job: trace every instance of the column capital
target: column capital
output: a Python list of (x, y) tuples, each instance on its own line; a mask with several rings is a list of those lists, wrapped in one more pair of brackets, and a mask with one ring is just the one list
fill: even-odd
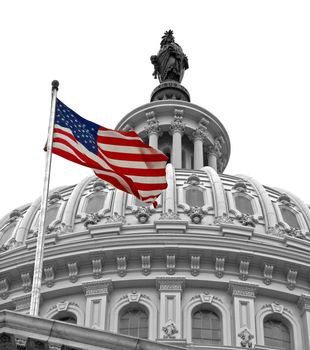
[(147, 124), (144, 129), (148, 135), (153, 134), (159, 135), (161, 132), (161, 130), (159, 126), (159, 123), (155, 115), (155, 113), (156, 112), (153, 111), (145, 113), (147, 120)]
[(231, 293), (233, 297), (242, 297), (255, 299), (257, 291), (259, 286), (256, 284), (249, 283), (238, 281), (229, 281), (229, 285), (228, 290)]
[(181, 110), (175, 109), (175, 113), (173, 121), (171, 123), (170, 128), (170, 132), (173, 134), (177, 132), (181, 134), (181, 135), (184, 133), (185, 129), (185, 125), (183, 122), (183, 110)]
[(185, 281), (186, 281), (185, 277), (157, 277), (156, 280), (156, 285), (157, 289), (161, 292), (182, 292), (185, 286)]
[(310, 311), (310, 295), (308, 294), (303, 294), (299, 297), (297, 305), (301, 309), (302, 313), (306, 311)]
[(85, 296), (105, 295), (108, 295), (113, 289), (112, 281), (109, 279), (105, 280), (98, 280), (87, 282), (82, 283), (82, 287), (85, 294)]
[(198, 127), (192, 134), (194, 141), (198, 140), (202, 140), (200, 141), (205, 142), (206, 140), (206, 136), (207, 138), (206, 132), (200, 127)]

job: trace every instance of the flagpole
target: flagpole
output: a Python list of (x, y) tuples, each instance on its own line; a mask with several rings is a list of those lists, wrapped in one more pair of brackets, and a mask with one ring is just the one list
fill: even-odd
[(50, 115), (48, 130), (47, 150), (46, 154), (43, 192), (41, 200), (41, 205), (39, 223), (39, 228), (38, 232), (37, 241), (33, 279), (31, 298), (30, 311), (30, 315), (34, 316), (38, 316), (39, 312), (40, 297), (40, 293), (42, 276), (43, 267), (44, 245), (45, 234), (44, 230), (44, 226), (48, 200), (49, 187), (51, 167), (52, 155), (52, 151), (53, 133), (55, 117), (57, 92), (59, 83), (56, 79), (52, 83), (52, 95)]

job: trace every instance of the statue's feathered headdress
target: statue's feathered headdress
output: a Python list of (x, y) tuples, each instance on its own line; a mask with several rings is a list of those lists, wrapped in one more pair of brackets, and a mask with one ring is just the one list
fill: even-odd
[(161, 47), (167, 43), (168, 39), (170, 39), (173, 43), (174, 41), (173, 31), (171, 30), (167, 30), (169, 31), (166, 31), (162, 37), (162, 39), (161, 44), (160, 42)]

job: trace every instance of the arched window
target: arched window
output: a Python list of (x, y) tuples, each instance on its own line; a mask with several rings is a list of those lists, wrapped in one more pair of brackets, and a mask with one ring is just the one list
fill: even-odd
[(194, 311), (192, 317), (192, 341), (197, 344), (214, 345), (222, 345), (222, 326), (220, 317), (214, 311), (206, 309), (199, 309)]
[(284, 221), (291, 227), (298, 229), (300, 229), (300, 225), (299, 224), (296, 215), (290, 210), (284, 207), (281, 207), (281, 213)]
[(190, 188), (186, 190), (185, 199), (187, 204), (191, 207), (197, 206), (200, 207), (204, 206), (204, 199), (203, 192), (200, 190), (196, 188)]
[(131, 336), (147, 339), (148, 337), (148, 314), (144, 307), (139, 305), (136, 305), (125, 308), (120, 312), (119, 321), (119, 333)]
[(104, 193), (99, 193), (101, 194), (96, 194), (87, 200), (86, 208), (85, 211), (87, 214), (92, 213), (96, 213), (100, 211), (103, 208), (105, 200), (106, 194)]
[(235, 201), (236, 209), (242, 213), (247, 214), (253, 215), (254, 213), (251, 201), (250, 199), (244, 196), (238, 195), (234, 197)]
[(289, 329), (281, 320), (275, 319), (267, 319), (264, 323), (264, 336), (265, 346), (273, 348), (278, 348), (288, 350), (292, 350), (292, 347), (290, 333)]
[(52, 319), (68, 323), (73, 324), (77, 324), (77, 319), (76, 315), (71, 312), (67, 311), (61, 311), (56, 314), (56, 315), (52, 317)]

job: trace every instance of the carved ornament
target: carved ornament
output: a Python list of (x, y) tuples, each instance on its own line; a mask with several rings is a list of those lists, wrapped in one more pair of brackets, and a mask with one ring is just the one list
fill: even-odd
[(233, 296), (239, 297), (254, 298), (256, 297), (256, 293), (258, 289), (258, 285), (254, 284), (236, 281), (230, 281), (228, 290), (232, 295)]
[(78, 278), (78, 266), (77, 262), (71, 262), (67, 264), (68, 268), (69, 276), (69, 280), (73, 283), (77, 282)]
[(191, 273), (193, 276), (197, 276), (199, 274), (200, 270), (200, 257), (199, 255), (197, 256), (192, 255), (191, 258), (190, 269)]
[(118, 256), (116, 259), (117, 266), (117, 270), (120, 277), (124, 277), (127, 273), (127, 257), (125, 256)]
[(168, 211), (164, 213), (161, 213), (159, 220), (181, 220), (181, 217), (180, 219), (179, 214), (174, 212), (170, 209), (168, 209)]
[(224, 273), (224, 271), (225, 257), (223, 257), (217, 256), (219, 257), (215, 257), (215, 273), (216, 277), (221, 278), (223, 277)]
[(0, 297), (5, 300), (9, 295), (9, 283), (7, 278), (3, 278), (5, 279), (0, 280)]
[(298, 272), (297, 270), (293, 268), (289, 268), (288, 272), (287, 273), (287, 287), (290, 291), (291, 290), (295, 289), (296, 284), (296, 280)]
[(233, 189), (239, 192), (247, 192), (247, 186), (245, 181), (241, 180), (239, 181), (237, 181), (232, 188)]
[(191, 220), (194, 224), (198, 224), (201, 223), (202, 220), (205, 215), (206, 213), (207, 215), (207, 211), (203, 210), (202, 207), (195, 206), (193, 207), (189, 207), (191, 208), (187, 211), (186, 211)]
[(241, 213), (240, 215), (236, 215), (236, 217), (240, 223), (244, 226), (248, 226), (255, 227), (258, 222), (258, 221), (253, 215), (249, 214), (247, 214)]
[(115, 211), (113, 215), (112, 215), (108, 218), (107, 218), (106, 222), (109, 223), (122, 223), (122, 224), (126, 223), (126, 221), (125, 217), (120, 215), (116, 212)]
[(102, 295), (106, 295), (110, 293), (113, 289), (112, 281), (110, 280), (95, 280), (97, 281), (84, 282), (82, 285), (83, 290), (86, 296)]
[(224, 214), (221, 216), (219, 216), (214, 219), (214, 223), (215, 225), (228, 224), (234, 224), (233, 218), (229, 217), (230, 216), (226, 213), (222, 213)]
[(166, 271), (168, 275), (172, 275), (175, 274), (176, 264), (175, 254), (167, 254), (166, 257)]
[(156, 280), (156, 285), (158, 290), (161, 291), (169, 291), (180, 292), (184, 289), (185, 285), (185, 278), (183, 277), (157, 277)]
[(146, 276), (150, 274), (151, 270), (151, 256), (149, 255), (141, 255), (141, 263), (142, 273)]
[(175, 334), (179, 333), (178, 332), (177, 327), (176, 329), (175, 323), (171, 320), (169, 320), (162, 328), (163, 332), (164, 330), (164, 336), (162, 336), (166, 339), (175, 339)]
[(46, 286), (49, 288), (53, 287), (55, 283), (55, 274), (53, 266), (47, 266), (42, 270), (44, 270)]
[(93, 191), (95, 192), (97, 192), (101, 191), (107, 187), (107, 185), (103, 180), (99, 179), (95, 181), (93, 185)]
[(138, 220), (141, 224), (148, 222), (149, 218), (152, 214), (150, 208), (146, 206), (145, 207), (141, 206), (142, 207), (139, 207), (135, 210), (133, 212)]
[(265, 263), (264, 266), (263, 277), (264, 275), (263, 281), (266, 285), (270, 285), (272, 282), (273, 275), (272, 277), (274, 266), (273, 264)]
[(240, 346), (244, 348), (252, 348), (252, 340), (254, 337), (247, 328), (244, 328), (237, 336), (241, 338)]

